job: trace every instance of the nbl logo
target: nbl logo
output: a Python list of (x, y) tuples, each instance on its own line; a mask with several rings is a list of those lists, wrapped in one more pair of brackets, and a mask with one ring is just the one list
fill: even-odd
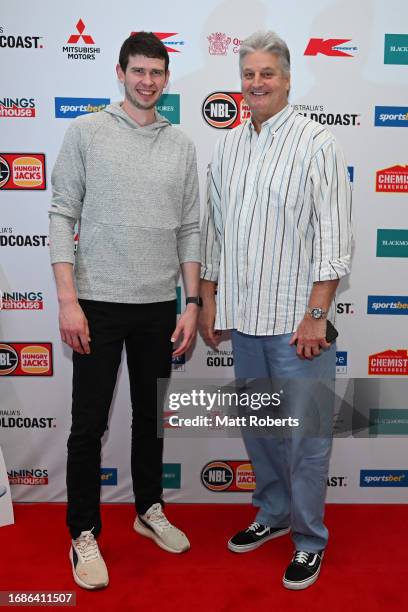
[(202, 113), (205, 120), (210, 126), (219, 129), (231, 129), (236, 127), (251, 117), (249, 108), (245, 102), (241, 93), (237, 92), (214, 92), (206, 98), (202, 106)]

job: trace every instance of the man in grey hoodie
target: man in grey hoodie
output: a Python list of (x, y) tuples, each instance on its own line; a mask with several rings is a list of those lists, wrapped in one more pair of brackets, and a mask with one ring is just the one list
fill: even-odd
[[(101, 528), (100, 505), (100, 463), (101, 439), (107, 427), (109, 411), (124, 343), (126, 347), (132, 406), (132, 438), (131, 467), (137, 517), (133, 526), (137, 532), (152, 539), (163, 549), (176, 553), (187, 550), (190, 545), (185, 535), (168, 521), (163, 511), (161, 478), (163, 441), (157, 434), (157, 379), (170, 377), (172, 355), (182, 355), (195, 340), (199, 305), (199, 201), (195, 149), (188, 138), (157, 113), (155, 106), (169, 78), (167, 49), (153, 33), (141, 32), (128, 38), (122, 45), (116, 73), (125, 90), (125, 101), (109, 105), (104, 111), (76, 118), (68, 129), (52, 175), (53, 197), (50, 212), (50, 247), (59, 303), (59, 323), (62, 340), (73, 349), (73, 390), (72, 425), (68, 443), (67, 480), (67, 522), (72, 539), (70, 554), (74, 580), (85, 589), (104, 588), (110, 579), (96, 540)], [(186, 309), (176, 324), (176, 280), (181, 267), (187, 297)], [(74, 226), (78, 221), (80, 229), (77, 253), (74, 257)], [(173, 342), (180, 342), (173, 352)]]

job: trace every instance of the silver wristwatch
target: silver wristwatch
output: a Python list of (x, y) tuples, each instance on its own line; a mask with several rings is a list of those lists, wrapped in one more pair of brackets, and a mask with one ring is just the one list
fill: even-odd
[(327, 317), (327, 312), (322, 309), (323, 308), (317, 307), (313, 307), (311, 308), (307, 308), (306, 313), (310, 315), (313, 319), (318, 320), (323, 319)]

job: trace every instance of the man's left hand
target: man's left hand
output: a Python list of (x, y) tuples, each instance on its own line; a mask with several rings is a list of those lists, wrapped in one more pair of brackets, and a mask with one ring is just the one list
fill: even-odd
[(176, 350), (173, 351), (173, 356), (179, 356), (185, 353), (193, 343), (196, 337), (199, 311), (199, 307), (194, 304), (189, 304), (179, 319), (176, 327), (171, 337), (172, 343), (177, 342), (181, 337), (182, 339), (181, 343)]
[(321, 349), (328, 349), (331, 345), (325, 340), (326, 332), (326, 319), (320, 319), (316, 320), (306, 314), (305, 316), (292, 336), (289, 344), (294, 345), (297, 339), (297, 345), (296, 349), (297, 355), (300, 359), (312, 359), (320, 354)]

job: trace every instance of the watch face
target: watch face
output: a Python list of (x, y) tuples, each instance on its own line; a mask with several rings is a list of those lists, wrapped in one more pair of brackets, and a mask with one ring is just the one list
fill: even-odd
[(323, 318), (322, 317), (323, 312), (321, 308), (314, 308), (311, 310), (311, 314), (312, 318), (317, 319)]

